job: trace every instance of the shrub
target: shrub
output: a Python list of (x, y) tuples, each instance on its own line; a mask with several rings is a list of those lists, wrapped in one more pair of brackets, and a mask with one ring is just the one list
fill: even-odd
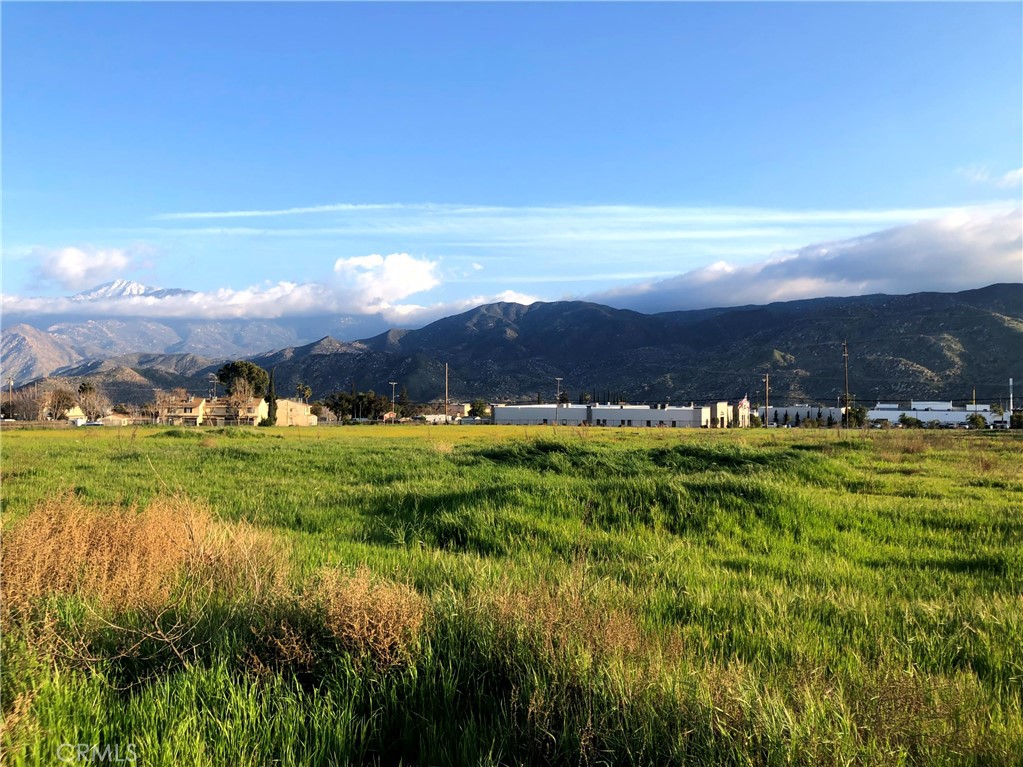
[(333, 571), (323, 573), (313, 592), (313, 599), (321, 611), (325, 627), (344, 650), (358, 656), (368, 657), (381, 666), (389, 666), (409, 657), (418, 642), (426, 613), (427, 601), (415, 591), (403, 584), (375, 579), (364, 566), (353, 575), (347, 575)]

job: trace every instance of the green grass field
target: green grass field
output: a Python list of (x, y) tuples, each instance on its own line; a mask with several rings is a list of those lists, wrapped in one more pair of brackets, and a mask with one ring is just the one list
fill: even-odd
[(497, 427), (391, 426), (299, 429), (10, 431), (2, 433), (3, 567), (3, 746), (5, 763), (43, 765), (129, 755), (139, 765), (397, 764), (1020, 765), (1023, 756), (1023, 438), (1006, 433), (803, 430), (695, 431)]

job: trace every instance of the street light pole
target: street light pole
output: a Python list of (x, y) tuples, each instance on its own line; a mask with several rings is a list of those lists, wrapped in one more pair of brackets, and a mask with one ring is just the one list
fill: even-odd
[(769, 373), (765, 373), (764, 383), (765, 399), (765, 411), (763, 424), (764, 428), (768, 426), (769, 400)]
[(847, 341), (843, 339), (843, 357), (845, 377), (845, 398), (844, 407), (845, 405), (843, 420), (845, 429), (850, 428), (850, 403), (848, 369), (848, 361), (849, 357)]
[(392, 423), (396, 423), (397, 419), (395, 409), (395, 390), (396, 382), (392, 381), (388, 383), (392, 386), (392, 397), (391, 401), (392, 405), (391, 411), (392, 415)]

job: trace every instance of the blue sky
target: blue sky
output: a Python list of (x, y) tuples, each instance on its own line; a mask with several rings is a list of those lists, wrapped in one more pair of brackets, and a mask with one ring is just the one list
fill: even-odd
[(212, 316), (374, 313), (396, 324), (413, 324), (488, 300), (586, 298), (649, 311), (822, 295), (961, 289), (1022, 278), (1020, 193), (1023, 141), (1023, 14), (1020, 4), (667, 4), (3, 3), (2, 12), (3, 282), (5, 312), (60, 312), (60, 297), (114, 278), (201, 291), (187, 303), (119, 305), (118, 313)]

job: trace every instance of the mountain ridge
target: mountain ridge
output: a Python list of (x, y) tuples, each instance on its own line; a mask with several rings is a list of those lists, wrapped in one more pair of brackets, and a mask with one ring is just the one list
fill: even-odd
[[(637, 401), (707, 399), (753, 395), (762, 389), (764, 373), (771, 373), (772, 399), (832, 401), (843, 387), (842, 341), (849, 341), (851, 386), (863, 398), (962, 398), (977, 384), (980, 396), (995, 396), (1010, 375), (1023, 379), (1023, 284), (1005, 283), (957, 293), (878, 294), (856, 297), (828, 297), (757, 305), (644, 314), (584, 301), (485, 304), (415, 329), (394, 329), (356, 341), (341, 341), (328, 334), (304, 344), (285, 345), (245, 357), (277, 372), (278, 390), (287, 392), (300, 382), (313, 387), (316, 398), (337, 389), (389, 389), (387, 381), (398, 380), (414, 400), (435, 400), (443, 395), (445, 361), (449, 367), (449, 390), (452, 397), (520, 401), (551, 398), (557, 376), (575, 399), (582, 391), (597, 396), (614, 393)], [(205, 391), (205, 377), (232, 355), (195, 355), (212, 361), (206, 368), (175, 362), (172, 355), (121, 357), (127, 380), (145, 370), (160, 370), (160, 377), (173, 375), (198, 392)], [(88, 361), (72, 360), (61, 372), (89, 375)], [(112, 363), (95, 368), (110, 377)]]

